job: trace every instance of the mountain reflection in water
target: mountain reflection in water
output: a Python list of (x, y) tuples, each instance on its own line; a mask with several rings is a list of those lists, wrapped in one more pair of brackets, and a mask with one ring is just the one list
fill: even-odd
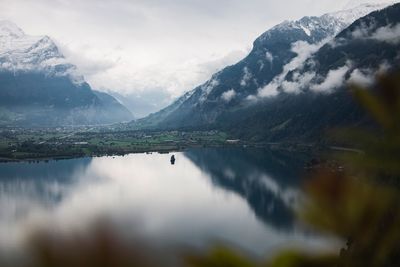
[(128, 235), (139, 233), (148, 240), (154, 240), (158, 246), (167, 245), (203, 247), (215, 241), (223, 241), (259, 255), (271, 253), (285, 245), (320, 248), (329, 245), (325, 238), (311, 235), (296, 227), (293, 210), (301, 193), (299, 175), (305, 160), (301, 155), (289, 155), (260, 149), (225, 149), (194, 149), (174, 154), (177, 160), (174, 166), (171, 165), (171, 154), (134, 154), (122, 157), (114, 157), (89, 158), (44, 162), (31, 164), (23, 163), (0, 164), (0, 249), (18, 247), (33, 227), (40, 227), (63, 232), (83, 230), (98, 218), (106, 218), (114, 223), (117, 230)]
[(190, 150), (184, 154), (204, 171), (209, 174), (212, 181), (215, 185), (237, 193), (247, 200), (256, 215), (268, 225), (284, 230), (288, 230), (292, 229), (295, 222), (294, 213), (294, 209), (301, 194), (298, 188), (302, 184), (299, 178), (306, 159), (301, 155), (292, 156), (279, 152), (273, 152), (263, 149), (235, 149), (212, 149)]

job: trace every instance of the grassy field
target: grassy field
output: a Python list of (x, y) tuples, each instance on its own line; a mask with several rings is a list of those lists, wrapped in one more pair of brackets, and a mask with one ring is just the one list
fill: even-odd
[(84, 129), (75, 130), (65, 129), (0, 129), (0, 161), (7, 161), (29, 160), (59, 158), (67, 158), (89, 156), (114, 155), (143, 152), (165, 152), (185, 149), (186, 147), (215, 146), (223, 146), (227, 144), (228, 135), (222, 132), (214, 131), (205, 131), (181, 132), (177, 131), (163, 132), (114, 131), (96, 131)]

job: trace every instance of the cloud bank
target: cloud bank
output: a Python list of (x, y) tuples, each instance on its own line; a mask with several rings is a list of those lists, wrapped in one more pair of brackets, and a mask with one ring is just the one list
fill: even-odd
[[(273, 26), (287, 19), (298, 19), (306, 15), (317, 15), (341, 9), (347, 4), (348, 0), (301, 0), (297, 1), (287, 0), (278, 1), (268, 0), (222, 0), (218, 1), (206, 0), (115, 0), (111, 1), (93, 0), (0, 0), (0, 18), (13, 21), (29, 34), (36, 35), (48, 35), (59, 44), (67, 59), (76, 64), (87, 80), (96, 89), (112, 91), (125, 95), (132, 94), (145, 96), (147, 91), (155, 92), (159, 90), (161, 96), (168, 95), (168, 102), (207, 80), (216, 71), (241, 59), (251, 48), (252, 42), (262, 33)], [(269, 60), (273, 60), (273, 55), (265, 54)]]

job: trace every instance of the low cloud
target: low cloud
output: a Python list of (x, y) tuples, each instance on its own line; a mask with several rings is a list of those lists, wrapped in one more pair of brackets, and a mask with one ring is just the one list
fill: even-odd
[(395, 24), (397, 25), (390, 25), (378, 28), (375, 30), (371, 29), (373, 28), (365, 25), (361, 25), (360, 27), (353, 31), (351, 35), (355, 39), (374, 40), (382, 42), (385, 42), (390, 44), (395, 45), (400, 43), (400, 24)]
[(228, 66), (236, 63), (245, 57), (249, 52), (248, 50), (234, 50), (223, 56), (208, 60), (208, 61), (201, 63), (198, 64), (199, 71), (209, 76), (206, 78), (208, 78), (213, 74), (222, 69)]
[(284, 81), (281, 86), (283, 91), (287, 92), (288, 93), (300, 93), (301, 91), (300, 89), (305, 87), (310, 84), (310, 83), (317, 73), (313, 72), (307, 72), (303, 74), (299, 74), (297, 71), (293, 76), (293, 81)]
[(269, 84), (259, 89), (258, 96), (259, 97), (264, 98), (269, 97), (273, 97), (278, 95), (279, 93), (278, 89), (278, 85), (274, 83), (269, 83)]
[(291, 62), (284, 66), (284, 70), (282, 74), (283, 78), (287, 75), (288, 72), (293, 70), (296, 69), (301, 69), (305, 61), (311, 56), (315, 53), (326, 43), (327, 43), (328, 39), (326, 39), (316, 44), (310, 44), (307, 42), (303, 41), (299, 41), (292, 44), (292, 52), (296, 53), (297, 55)]
[(72, 48), (62, 43), (56, 42), (57, 46), (68, 61), (72, 63), (78, 67), (80, 73), (86, 77), (90, 77), (97, 74), (108, 71), (114, 67), (118, 64), (118, 59), (112, 58), (108, 58), (104, 55), (100, 56), (96, 54), (92, 54), (89, 52), (94, 50), (88, 46), (80, 47), (76, 47)]
[(348, 83), (352, 84), (356, 84), (362, 86), (370, 86), (374, 81), (374, 75), (372, 70), (365, 70), (355, 69), (355, 71), (354, 69), (350, 75), (350, 78), (348, 79)]
[(254, 102), (260, 99), (254, 95), (248, 95), (246, 98), (247, 101)]
[(221, 97), (225, 102), (230, 102), (236, 95), (236, 91), (235, 93), (234, 89), (231, 89), (227, 91), (222, 94)]
[(370, 35), (373, 30), (373, 25), (371, 25), (369, 26), (364, 23), (361, 23), (361, 25), (351, 32), (351, 37), (354, 39), (364, 39), (370, 37)]
[(351, 73), (349, 79), (346, 81), (350, 84), (356, 84), (365, 87), (369, 87), (374, 84), (375, 81), (377, 76), (384, 74), (386, 74), (392, 67), (388, 62), (384, 61), (377, 68), (373, 69), (354, 69)]
[(327, 75), (325, 79), (322, 83), (312, 85), (310, 89), (315, 92), (325, 93), (329, 93), (333, 90), (343, 85), (345, 81), (345, 76), (347, 72), (348, 72), (350, 68), (349, 64), (347, 64), (335, 70), (330, 70)]
[[(329, 40), (327, 39), (317, 44), (310, 44), (304, 41), (300, 41), (293, 43), (291, 51), (297, 54), (297, 56), (284, 66), (281, 74), (276, 77), (267, 85), (263, 87), (258, 90), (258, 97), (269, 97), (277, 95), (279, 93), (278, 88), (283, 84), (286, 89), (291, 92), (300, 91), (300, 87), (295, 88), (294, 84), (290, 82), (285, 83), (285, 79), (288, 73), (296, 69), (301, 70), (306, 60), (312, 56), (316, 52)], [(298, 77), (304, 84), (309, 77), (309, 73), (305, 77)]]
[(379, 66), (377, 73), (380, 74), (384, 74), (388, 72), (392, 67), (387, 61), (383, 61), (385, 62), (382, 62)]
[(400, 24), (397, 24), (393, 26), (380, 27), (382, 28), (377, 29), (375, 33), (371, 36), (371, 39), (373, 39), (395, 45), (400, 43)]

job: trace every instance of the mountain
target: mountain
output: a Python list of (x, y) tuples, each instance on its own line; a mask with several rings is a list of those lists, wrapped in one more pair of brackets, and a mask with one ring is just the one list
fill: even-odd
[(50, 126), (63, 125), (76, 125), (99, 124), (127, 121), (131, 120), (132, 116), (128, 110), (109, 95), (95, 93), (79, 73), (76, 67), (67, 61), (53, 41), (48, 36), (29, 36), (13, 23), (8, 21), (0, 21), (0, 125)]
[[(399, 67), (400, 59), (400, 33), (399, 29), (400, 17), (400, 4), (396, 4), (383, 10), (374, 12), (356, 21), (313, 54), (299, 67), (282, 75), (276, 80), (269, 84), (258, 92), (267, 93), (273, 96), (261, 100), (247, 108), (242, 109), (239, 120), (231, 120), (231, 118), (240, 115), (235, 111), (228, 112), (222, 115), (217, 123), (244, 138), (256, 137), (265, 140), (316, 140), (323, 139), (324, 133), (328, 130), (335, 127), (367, 125), (371, 124), (368, 117), (352, 98), (347, 88), (347, 82), (354, 82), (364, 85), (372, 85), (375, 74), (384, 71), (391, 71)], [(247, 127), (251, 131), (246, 131), (244, 127)]]
[(128, 108), (135, 118), (142, 118), (147, 116), (147, 115), (158, 111), (169, 104), (168, 100), (169, 98), (168, 93), (160, 91), (154, 90), (147, 90), (139, 94), (135, 93), (120, 93), (111, 91), (107, 92), (121, 102), (124, 106)]
[[(384, 5), (362, 5), (357, 8), (324, 15), (320, 17), (305, 17), (297, 21), (286, 21), (272, 28), (255, 40), (252, 50), (246, 58), (234, 65), (230, 66), (215, 74), (204, 84), (187, 93), (165, 109), (133, 123), (135, 128), (180, 129), (220, 129), (231, 132), (240, 138), (274, 141), (288, 139), (315, 140), (326, 128), (347, 124), (361, 123), (365, 118), (344, 88), (344, 80), (351, 78), (365, 78), (367, 71), (372, 72), (383, 66), (398, 63), (394, 52), (399, 51), (397, 42), (388, 42), (372, 39), (372, 35), (378, 33), (381, 28), (392, 27), (398, 23), (400, 5), (396, 4), (388, 8)], [(354, 38), (353, 32), (361, 27), (359, 34), (366, 34), (361, 39)], [(368, 27), (368, 32), (362, 27)], [(369, 22), (376, 20), (376, 24)]]

